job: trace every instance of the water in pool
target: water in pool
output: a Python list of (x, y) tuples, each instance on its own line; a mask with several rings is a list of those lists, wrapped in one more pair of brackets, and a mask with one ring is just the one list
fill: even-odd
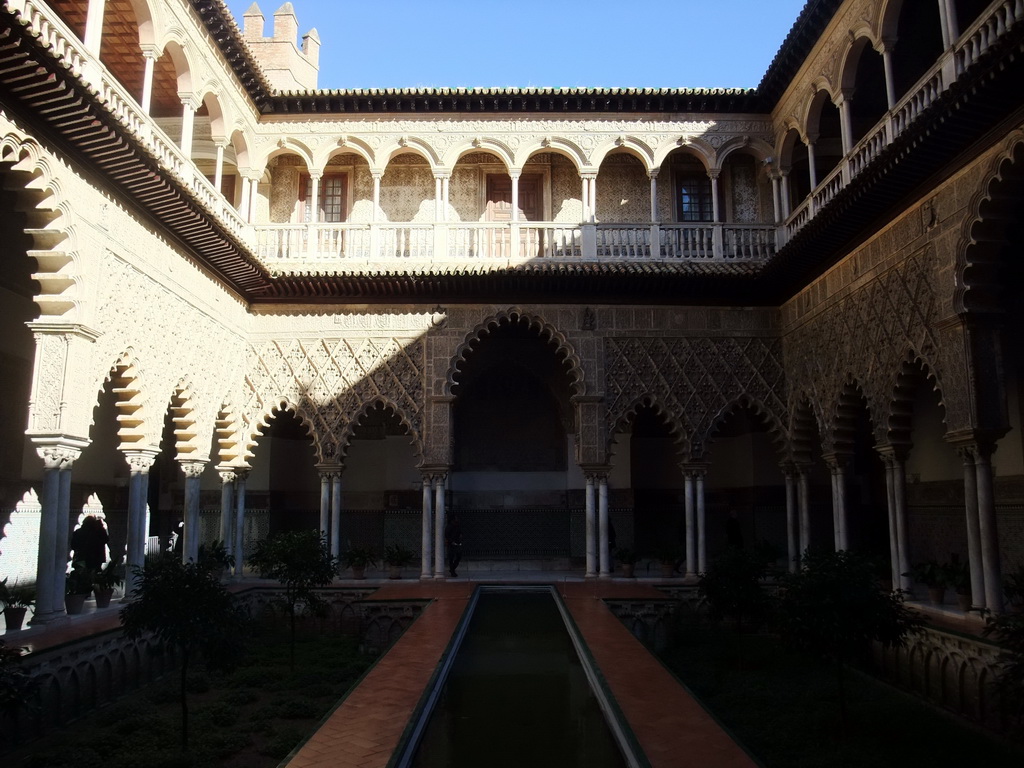
[(626, 765), (595, 699), (553, 596), (549, 592), (497, 593), (481, 593), (466, 633), (411, 765), (421, 768), (538, 768), (548, 766), (563, 768), (618, 768)]

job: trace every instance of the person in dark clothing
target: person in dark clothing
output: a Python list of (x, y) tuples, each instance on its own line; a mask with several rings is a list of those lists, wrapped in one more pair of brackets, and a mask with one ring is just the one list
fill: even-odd
[(451, 515), (446, 524), (444, 533), (448, 558), (449, 572), (451, 577), (457, 577), (457, 568), (461, 560), (462, 552), (462, 533), (458, 515)]
[(86, 515), (78, 529), (73, 532), (71, 540), (71, 546), (74, 562), (82, 562), (88, 570), (99, 571), (106, 560), (106, 546), (109, 540), (109, 536), (106, 529), (101, 521), (93, 515)]
[(728, 546), (737, 549), (742, 549), (744, 545), (742, 532), (737, 513), (735, 510), (730, 510), (728, 518), (726, 522), (726, 534)]

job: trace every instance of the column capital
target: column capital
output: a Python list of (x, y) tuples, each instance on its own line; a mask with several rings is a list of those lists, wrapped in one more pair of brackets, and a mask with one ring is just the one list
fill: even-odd
[(190, 109), (194, 112), (198, 110), (202, 103), (198, 95), (193, 92), (183, 92), (179, 91), (178, 96), (184, 109)]
[(648, 169), (647, 174), (649, 179), (656, 179), (658, 176), (660, 171), (660, 167)]
[(35, 447), (37, 454), (44, 462), (46, 469), (60, 469), (69, 468), (91, 442), (87, 439), (65, 435), (35, 435), (30, 438)]
[(343, 467), (341, 464), (333, 463), (322, 463), (315, 466), (321, 478), (332, 479), (339, 477), (343, 474)]
[(890, 461), (905, 462), (907, 459), (912, 446), (909, 444), (894, 444), (890, 443), (876, 446), (874, 450), (882, 457), (883, 461)]
[(318, 168), (307, 168), (307, 172), (310, 178), (315, 181), (319, 180), (323, 177), (324, 169)]
[(190, 479), (199, 478), (209, 463), (207, 460), (188, 459), (184, 460), (179, 460), (179, 464), (185, 476)]
[(848, 453), (835, 451), (822, 455), (822, 459), (833, 473), (847, 469), (849, 465), (852, 455)]
[(123, 451), (124, 458), (129, 467), (131, 473), (148, 473), (155, 461), (159, 453), (159, 449), (134, 449)]
[(90, 342), (94, 342), (103, 334), (80, 323), (75, 323), (44, 321), (32, 321), (25, 324), (34, 335), (53, 335), (76, 336)]

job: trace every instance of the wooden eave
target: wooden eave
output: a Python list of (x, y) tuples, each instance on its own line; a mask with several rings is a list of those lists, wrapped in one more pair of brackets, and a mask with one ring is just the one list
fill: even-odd
[(151, 219), (158, 230), (176, 242), (188, 253), (248, 300), (266, 290), (270, 283), (268, 271), (250, 255), (245, 245), (213, 217), (183, 184), (162, 168), (157, 159), (108, 111), (94, 91), (72, 74), (28, 33), (15, 14), (0, 10), (0, 103), (52, 145), (56, 151), (74, 160), (96, 183), (117, 195), (122, 202)]

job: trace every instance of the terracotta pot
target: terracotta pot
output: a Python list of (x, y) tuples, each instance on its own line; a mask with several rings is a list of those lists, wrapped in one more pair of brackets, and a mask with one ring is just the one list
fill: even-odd
[(27, 611), (27, 607), (22, 607), (9, 606), (3, 609), (7, 631), (21, 630)]
[(393, 564), (389, 564), (389, 579), (401, 579), (401, 567)]
[(114, 588), (101, 589), (97, 587), (94, 587), (94, 592), (97, 608), (104, 608), (108, 607), (114, 592)]
[(630, 578), (634, 577), (634, 573), (635, 563), (621, 563), (620, 566), (623, 577)]
[(934, 605), (943, 605), (946, 591), (944, 587), (928, 587), (929, 602)]
[(69, 615), (74, 615), (81, 614), (83, 611), (85, 601), (88, 595), (82, 594), (65, 595), (65, 603), (66, 613)]
[(353, 576), (353, 579), (360, 580), (365, 579), (365, 566), (352, 566), (351, 568)]

